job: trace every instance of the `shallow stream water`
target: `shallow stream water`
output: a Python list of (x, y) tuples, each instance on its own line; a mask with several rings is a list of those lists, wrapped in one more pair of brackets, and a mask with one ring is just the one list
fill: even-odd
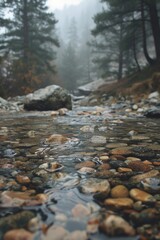
[[(112, 112), (107, 108), (102, 109), (94, 107), (77, 107), (63, 116), (52, 117), (50, 112), (31, 112), (4, 114), (0, 119), (0, 158), (1, 156), (0, 165), (0, 187), (2, 195), (8, 191), (13, 192), (20, 192), (25, 195), (25, 192), (31, 191), (35, 194), (45, 194), (47, 197), (43, 204), (39, 204), (27, 198), (27, 202), (15, 201), (14, 197), (5, 200), (1, 197), (0, 225), (3, 229), (3, 219), (9, 216), (13, 216), (22, 211), (31, 211), (39, 219), (38, 227), (34, 231), (34, 239), (42, 239), (46, 236), (42, 230), (42, 225), (46, 225), (46, 229), (53, 225), (61, 226), (70, 232), (77, 230), (87, 231), (88, 220), (103, 214), (105, 210), (110, 211), (108, 207), (103, 206), (102, 200), (97, 200), (94, 193), (86, 194), (83, 193), (82, 187), (89, 178), (109, 179), (110, 178), (95, 174), (103, 163), (100, 159), (101, 156), (112, 156), (110, 151), (122, 145), (140, 149), (146, 147), (149, 149), (155, 145), (157, 150), (160, 143), (160, 133), (159, 135), (160, 124), (160, 120), (147, 119), (143, 117), (129, 117), (124, 114)], [(121, 177), (120, 173), (110, 181), (111, 186), (115, 186), (122, 183), (130, 189), (133, 186), (129, 185), (127, 174)], [(98, 240), (109, 239), (111, 238), (99, 229), (93, 233), (87, 232), (88, 239)], [(91, 172), (81, 171), (74, 166), (85, 161), (90, 161), (96, 163)], [(64, 143), (50, 143), (45, 140), (56, 133), (70, 139)], [(50, 164), (55, 161), (58, 162), (60, 167), (55, 172), (51, 172), (38, 167), (45, 163)], [(83, 216), (79, 214), (73, 214), (73, 210), (79, 202), (91, 212)], [(1, 235), (0, 239), (3, 239), (3, 234), (8, 231), (15, 228), (26, 228), (27, 222), (20, 226), (15, 220), (16, 226), (9, 225), (5, 230), (1, 229)], [(145, 150), (141, 156), (141, 151), (137, 149), (137, 154), (133, 157), (140, 157), (144, 160), (152, 161), (153, 157), (148, 155), (144, 156)], [(27, 176), (30, 180), (29, 182), (19, 183), (16, 178), (17, 175)], [(110, 163), (110, 171), (114, 173), (118, 172), (117, 168), (126, 166), (119, 161), (119, 166), (117, 167)], [(139, 233), (134, 236), (126, 236), (125, 239), (139, 239)], [(156, 154), (155, 159), (159, 163), (160, 155), (160, 147)], [(124, 212), (118, 209), (117, 213), (121, 216), (125, 216)], [(118, 236), (112, 236), (114, 240), (125, 238)], [(154, 169), (159, 171), (160, 165), (157, 164)], [(129, 174), (130, 178), (140, 172)], [(135, 229), (137, 225), (131, 220), (131, 223)], [(108, 145), (112, 143), (115, 144), (113, 148)], [(81, 128), (87, 125), (87, 128)], [(20, 199), (24, 199), (21, 195)]]

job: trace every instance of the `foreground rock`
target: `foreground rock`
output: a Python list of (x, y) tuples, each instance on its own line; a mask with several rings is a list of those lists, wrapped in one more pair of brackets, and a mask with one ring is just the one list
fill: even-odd
[(4, 237), (4, 240), (20, 240), (22, 239), (27, 240), (33, 240), (33, 235), (29, 232), (23, 229), (15, 229), (17, 230), (12, 230), (6, 233)]
[(40, 89), (36, 91), (33, 93), (29, 94), (25, 97), (24, 104), (24, 109), (29, 111), (32, 110), (44, 111), (53, 110), (57, 110), (61, 108), (73, 109), (72, 108), (71, 97), (66, 90), (60, 87), (55, 85), (50, 85), (52, 86), (47, 86), (46, 88)]
[(135, 231), (131, 225), (126, 221), (122, 218), (118, 216), (111, 215), (105, 219), (101, 226), (101, 230), (107, 234), (107, 235), (112, 236), (133, 236), (135, 235)]

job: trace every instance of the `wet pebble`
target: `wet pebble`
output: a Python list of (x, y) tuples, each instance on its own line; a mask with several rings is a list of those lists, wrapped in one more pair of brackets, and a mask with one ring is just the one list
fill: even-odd
[(118, 209), (132, 208), (133, 207), (133, 203), (134, 203), (132, 199), (128, 198), (123, 197), (125, 198), (119, 197), (121, 198), (109, 198), (104, 201), (104, 204), (107, 206), (112, 207)]
[(111, 197), (114, 198), (127, 198), (129, 195), (129, 190), (123, 185), (119, 185), (115, 186), (115, 187), (111, 189)]
[(58, 163), (59, 162), (53, 162), (51, 163), (45, 163), (39, 166), (40, 170), (41, 169), (47, 170), (46, 171), (51, 173), (62, 170), (63, 169), (63, 165)]
[(141, 184), (144, 190), (148, 192), (155, 193), (156, 193), (160, 192), (160, 178), (153, 177), (151, 178), (147, 178), (141, 181)]
[(104, 161), (104, 162), (109, 160), (109, 156), (107, 155), (103, 155), (99, 157), (100, 161)]
[(85, 161), (80, 163), (79, 163), (75, 165), (75, 169), (77, 169), (77, 170), (85, 167), (90, 168), (94, 168), (96, 165), (97, 164), (92, 161)]
[(92, 141), (90, 142), (96, 146), (103, 145), (106, 143), (106, 137), (101, 136), (97, 135), (96, 137), (96, 135), (92, 137), (90, 141)]
[(38, 230), (40, 226), (40, 219), (37, 217), (33, 218), (28, 222), (27, 228), (29, 231), (34, 233), (34, 232), (38, 231)]
[(67, 222), (67, 216), (65, 214), (61, 213), (57, 213), (55, 217), (55, 221), (59, 222), (63, 222), (61, 223), (65, 222), (64, 223)]
[(125, 155), (130, 155), (132, 152), (130, 147), (119, 147), (121, 148), (116, 148), (110, 151), (110, 154), (115, 155), (122, 155), (127, 156)]
[(60, 116), (64, 116), (67, 115), (68, 109), (66, 108), (62, 108), (58, 110), (58, 112)]
[(109, 194), (110, 190), (110, 185), (108, 181), (107, 180), (103, 180), (94, 178), (89, 178), (91, 179), (86, 180), (86, 182), (83, 182), (85, 183), (81, 185), (80, 189), (82, 193), (88, 194), (100, 192), (106, 192), (104, 193)]
[(141, 180), (152, 177), (155, 177), (159, 175), (159, 171), (157, 170), (152, 170), (146, 173), (136, 175), (130, 178), (130, 180), (133, 182), (137, 182), (138, 184)]
[(16, 177), (16, 181), (20, 184), (27, 184), (31, 182), (30, 178), (28, 176), (18, 175)]
[(143, 135), (134, 135), (130, 137), (132, 138), (131, 139), (134, 141), (142, 141), (149, 140), (151, 139), (147, 136)]
[(8, 149), (4, 150), (4, 151), (3, 155), (4, 153), (4, 157), (11, 158), (13, 158), (16, 154), (16, 152), (12, 149)]
[(33, 130), (31, 130), (27, 132), (28, 137), (33, 138), (35, 138), (36, 134), (37, 133)]
[(78, 204), (71, 210), (73, 217), (78, 218), (82, 218), (88, 216), (90, 213), (90, 209), (82, 204), (80, 203)]
[(110, 170), (101, 170), (99, 171), (98, 171), (93, 175), (98, 178), (102, 178), (107, 179), (111, 177), (114, 177), (115, 174), (116, 173)]
[(96, 170), (92, 168), (87, 167), (83, 167), (77, 171), (78, 173), (83, 174), (91, 174), (96, 172)]
[(113, 161), (115, 160), (109, 162), (109, 163), (111, 167), (112, 168), (116, 169), (120, 167), (124, 167), (123, 168), (127, 167), (127, 164), (123, 161), (117, 160)]
[(100, 171), (103, 170), (101, 171), (105, 170), (109, 170), (110, 168), (110, 164), (106, 163), (103, 164), (98, 167), (99, 172)]
[(128, 163), (128, 167), (134, 171), (141, 172), (150, 172), (148, 171), (152, 170), (153, 167), (149, 165), (139, 161), (133, 161)]
[(132, 172), (132, 169), (130, 168), (125, 168), (127, 167), (123, 168), (125, 167), (119, 167), (118, 170), (119, 173), (123, 173)]
[(14, 229), (16, 230), (11, 230), (7, 232), (4, 236), (4, 240), (33, 240), (33, 234), (28, 231), (27, 231), (23, 229)]
[(89, 132), (93, 133), (94, 131), (94, 127), (92, 126), (87, 125), (89, 126), (84, 126), (81, 128), (79, 129), (83, 132)]
[(121, 217), (119, 216), (111, 215), (107, 217), (106, 218), (100, 226), (100, 229), (105, 233), (110, 236), (134, 236), (136, 233), (134, 228), (125, 220)]
[(59, 114), (59, 112), (57, 111), (52, 111), (51, 114), (52, 117), (57, 117)]
[(149, 194), (146, 192), (136, 188), (135, 189), (131, 189), (130, 192), (130, 194), (131, 198), (137, 201), (148, 202), (148, 203), (151, 202), (155, 202), (155, 198), (150, 194)]
[(62, 135), (58, 134), (54, 134), (52, 135), (46, 139), (46, 142), (49, 143), (54, 143), (63, 144), (67, 142), (68, 140), (69, 142), (69, 138), (66, 137)]
[(88, 237), (86, 232), (84, 231), (77, 231), (79, 230), (75, 231), (71, 233), (62, 240), (88, 240)]
[(67, 230), (60, 226), (52, 225), (54, 226), (51, 226), (48, 230), (46, 234), (46, 239), (49, 240), (53, 240), (53, 236), (54, 236), (54, 240), (63, 240), (68, 236), (69, 232)]
[(141, 161), (141, 159), (140, 158), (132, 157), (127, 157), (127, 160), (126, 160), (128, 163), (134, 161)]
[(98, 232), (100, 221), (100, 216), (94, 215), (96, 216), (91, 216), (89, 220), (88, 219), (87, 228), (87, 233), (93, 234)]
[(113, 149), (111, 148), (116, 148), (127, 147), (128, 146), (127, 143), (110, 143), (106, 145), (106, 148)]

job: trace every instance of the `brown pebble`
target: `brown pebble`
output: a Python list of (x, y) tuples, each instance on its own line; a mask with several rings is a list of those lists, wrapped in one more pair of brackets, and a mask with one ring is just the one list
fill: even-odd
[(132, 172), (132, 169), (128, 168), (119, 167), (118, 170), (119, 173)]
[(109, 157), (111, 158), (109, 159), (114, 160), (118, 160), (125, 161), (126, 159), (124, 156), (120, 155), (113, 155)]
[(133, 200), (129, 198), (109, 198), (105, 200), (104, 204), (108, 206), (112, 206), (112, 207), (120, 209), (123, 208), (121, 209), (126, 208), (132, 208), (133, 206)]
[(136, 175), (130, 178), (131, 181), (135, 182), (139, 182), (144, 179), (152, 177), (155, 177), (159, 175), (159, 171), (157, 170), (152, 170), (146, 173)]
[(110, 151), (111, 154), (114, 155), (130, 155), (131, 153), (131, 148), (129, 147), (123, 147), (121, 148), (116, 148)]
[(88, 208), (84, 205), (80, 203), (78, 204), (73, 208), (71, 212), (72, 212), (72, 215), (76, 218), (80, 218), (80, 219), (84, 217), (89, 215), (90, 213), (90, 209)]
[(82, 162), (75, 165), (75, 169), (77, 169), (77, 170), (82, 168), (85, 167), (93, 168), (97, 165), (93, 162), (91, 161), (84, 161), (86, 162)]
[(106, 163), (101, 165), (98, 167), (98, 170), (109, 170), (110, 169), (110, 165)]
[(127, 198), (129, 196), (129, 192), (127, 188), (125, 186), (121, 185), (119, 185), (115, 186), (115, 187), (111, 189), (111, 197), (114, 198)]
[(62, 135), (58, 134), (54, 134), (52, 135), (46, 139), (46, 142), (51, 143), (56, 143), (63, 144), (69, 140), (70, 139)]
[(13, 229), (15, 230), (11, 230), (6, 233), (5, 232), (4, 239), (5, 240), (32, 240), (33, 238), (33, 234), (32, 234), (29, 232), (23, 229)]
[(21, 184), (25, 184), (30, 183), (30, 180), (28, 176), (18, 175), (16, 177), (17, 182)]
[(55, 117), (59, 115), (59, 112), (57, 111), (52, 111), (51, 114), (52, 117)]
[(153, 165), (156, 166), (160, 166), (160, 162), (153, 162)]
[(155, 202), (155, 198), (150, 194), (148, 194), (148, 193), (137, 188), (133, 188), (135, 189), (130, 190), (130, 194), (131, 198), (132, 198), (137, 201), (148, 202)]
[(112, 215), (111, 215), (107, 217), (100, 226), (100, 229), (108, 235), (111, 236), (134, 236), (136, 232), (135, 231), (133, 227), (126, 221), (122, 218), (118, 216)]
[(106, 155), (106, 156), (103, 155), (98, 158), (102, 161), (108, 161), (109, 160), (109, 156)]
[(147, 172), (151, 170), (153, 168), (151, 166), (142, 162), (138, 161), (134, 161), (129, 163), (128, 162), (128, 167), (132, 169), (134, 171)]
[(147, 160), (143, 161), (143, 163), (148, 165), (152, 165), (152, 162), (151, 162)]

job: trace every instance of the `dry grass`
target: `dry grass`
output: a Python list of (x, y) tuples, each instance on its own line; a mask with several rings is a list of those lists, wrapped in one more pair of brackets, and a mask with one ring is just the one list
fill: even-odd
[(96, 94), (101, 95), (104, 93), (108, 95), (114, 95), (112, 96), (123, 95), (137, 95), (142, 96), (150, 93), (155, 91), (159, 91), (160, 92), (160, 65), (144, 69), (142, 72), (136, 73), (133, 75), (127, 78), (125, 78), (116, 83), (108, 84), (106, 84), (102, 86), (97, 90)]

